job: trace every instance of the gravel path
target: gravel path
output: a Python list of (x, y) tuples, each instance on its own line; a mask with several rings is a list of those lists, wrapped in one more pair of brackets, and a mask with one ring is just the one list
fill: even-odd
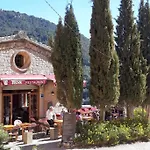
[[(20, 149), (18, 146), (20, 145), (9, 145), (10, 150), (33, 150), (33, 146), (33, 145), (37, 145), (37, 149), (35, 148), (34, 150), (51, 150), (49, 149), (54, 150), (71, 150), (71, 149), (61, 148), (58, 147), (59, 142), (60, 142), (59, 140), (51, 141), (48, 140), (46, 141), (41, 142), (39, 140), (38, 143), (36, 142), (33, 144), (22, 145)], [(119, 145), (112, 147), (106, 147), (96, 148), (92, 148), (86, 149), (88, 148), (82, 149), (73, 149), (74, 150), (150, 150), (150, 141), (148, 142), (139, 142), (132, 144), (125, 144)], [(8, 148), (7, 146), (6, 148)]]
[[(119, 146), (109, 147), (95, 148), (91, 148), (88, 150), (150, 150), (150, 142), (136, 142), (138, 143), (131, 144), (117, 145)], [(83, 150), (87, 150), (87, 148), (85, 149), (81, 149)], [(78, 149), (73, 149), (76, 150), (80, 150)]]

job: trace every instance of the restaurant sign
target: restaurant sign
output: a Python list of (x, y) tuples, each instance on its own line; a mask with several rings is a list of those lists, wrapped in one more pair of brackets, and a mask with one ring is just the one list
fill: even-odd
[(46, 80), (3, 80), (3, 85), (41, 85), (46, 83)]

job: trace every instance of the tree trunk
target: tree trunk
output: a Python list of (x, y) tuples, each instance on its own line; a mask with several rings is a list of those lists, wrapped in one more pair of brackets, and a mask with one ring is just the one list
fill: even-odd
[(145, 115), (144, 117), (145, 110), (144, 112), (145, 109), (143, 104), (142, 107), (142, 116), (144, 119)]
[(146, 108), (145, 106), (147, 117), (149, 123), (150, 121), (150, 105), (146, 105)]
[(134, 110), (134, 106), (130, 104), (128, 105), (127, 106), (127, 118), (132, 119), (134, 116), (133, 112)]
[(100, 106), (100, 121), (105, 121), (105, 106)]
[(148, 117), (148, 121), (150, 124), (150, 105), (148, 105), (148, 112), (147, 110)]
[(123, 114), (124, 118), (127, 118), (127, 107), (125, 105), (123, 108)]

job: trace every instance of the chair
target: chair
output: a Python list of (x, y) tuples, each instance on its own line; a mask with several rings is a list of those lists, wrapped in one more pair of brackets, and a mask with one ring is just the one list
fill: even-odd
[(31, 124), (28, 128), (29, 133), (30, 131), (35, 132), (35, 129), (38, 125), (35, 123), (31, 123)]
[(49, 123), (48, 123), (46, 118), (42, 118), (44, 119), (39, 119), (38, 122), (42, 129), (43, 130), (45, 131), (46, 130), (50, 128), (50, 127)]
[(11, 139), (15, 139), (15, 142), (17, 140), (19, 132), (20, 127), (18, 126), (14, 126), (11, 130), (10, 129), (8, 133), (11, 138)]
[(49, 132), (50, 127), (49, 123), (48, 123), (46, 118), (41, 118), (43, 119), (39, 119), (38, 121), (39, 127), (42, 129), (40, 130), (46, 132), (47, 135)]
[(30, 120), (32, 122), (37, 122), (35, 118), (31, 117)]

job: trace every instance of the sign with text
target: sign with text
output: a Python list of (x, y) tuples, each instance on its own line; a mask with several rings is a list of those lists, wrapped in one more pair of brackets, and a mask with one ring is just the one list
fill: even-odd
[(62, 141), (65, 142), (71, 141), (74, 137), (75, 136), (76, 124), (76, 117), (75, 113), (64, 113), (63, 116), (63, 128)]
[(6, 85), (23, 85), (21, 84), (26, 85), (39, 85), (47, 83), (46, 82), (46, 80), (3, 80), (3, 84)]

